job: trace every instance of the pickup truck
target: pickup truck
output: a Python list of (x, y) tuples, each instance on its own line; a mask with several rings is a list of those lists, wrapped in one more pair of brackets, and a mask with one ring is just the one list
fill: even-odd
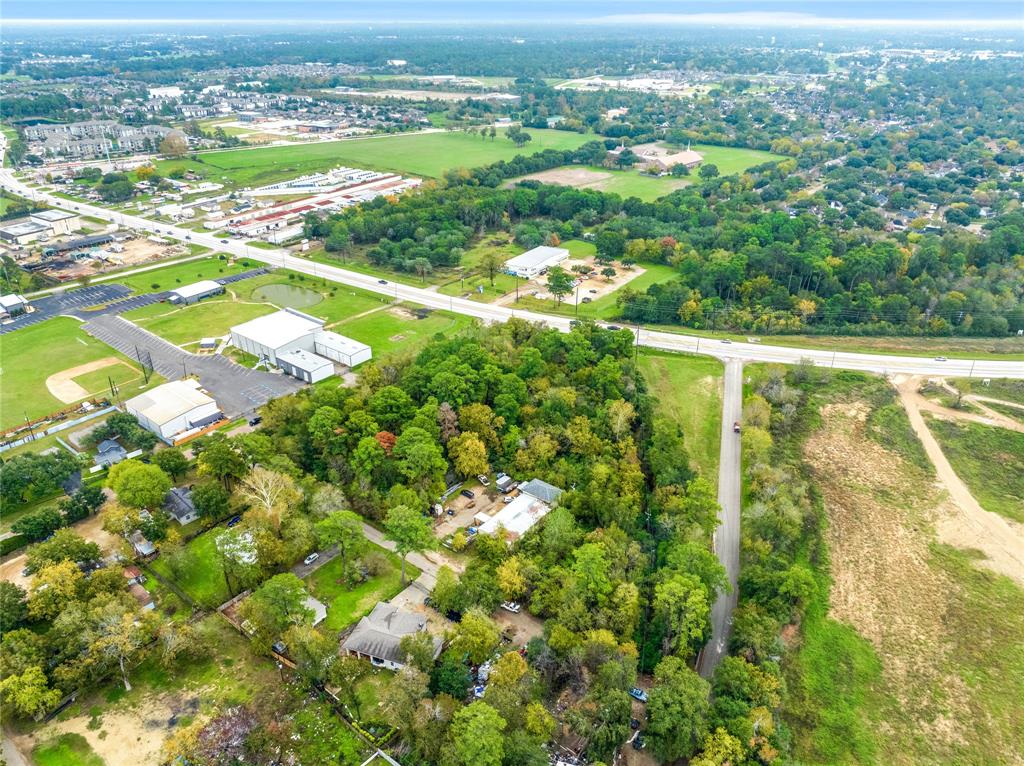
[(740, 433), (741, 431), (741, 426), (739, 421), (735, 421), (733, 425), (733, 432), (736, 433)]

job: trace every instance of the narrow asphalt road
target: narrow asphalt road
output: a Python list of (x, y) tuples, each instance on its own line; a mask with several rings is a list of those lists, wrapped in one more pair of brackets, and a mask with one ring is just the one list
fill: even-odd
[(733, 430), (733, 424), (741, 420), (742, 404), (742, 361), (728, 358), (725, 363), (718, 499), (720, 507), (719, 526), (716, 531), (714, 548), (718, 558), (726, 570), (731, 591), (719, 595), (712, 607), (711, 614), (712, 636), (698, 657), (697, 671), (703, 677), (709, 680), (722, 658), (727, 654), (732, 622), (732, 615), (737, 603), (739, 564), (741, 491), (741, 438)]

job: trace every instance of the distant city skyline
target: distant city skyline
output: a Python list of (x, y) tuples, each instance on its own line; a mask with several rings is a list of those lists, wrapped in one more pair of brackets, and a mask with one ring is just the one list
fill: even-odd
[(554, 21), (579, 24), (657, 26), (686, 25), (726, 25), (778, 27), (914, 27), (948, 29), (988, 28), (1024, 31), (1024, 4), (1018, 0), (987, 0), (972, 4), (956, 0), (898, 0), (892, 3), (875, 0), (733, 0), (711, 3), (646, 0), (631, 2), (560, 0), (555, 2), (490, 0), (376, 0), (367, 4), (334, 0), (298, 0), (284, 4), (275, 0), (181, 0), (172, 4), (118, 0), (84, 3), (65, 0), (5, 0), (2, 15), (5, 23), (60, 22), (68, 23), (137, 22), (153, 24), (220, 22), (259, 24), (284, 22), (296, 26), (321, 22), (361, 24), (524, 24)]

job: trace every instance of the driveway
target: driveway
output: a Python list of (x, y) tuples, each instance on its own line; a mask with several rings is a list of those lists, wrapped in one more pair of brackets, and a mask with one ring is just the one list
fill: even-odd
[(739, 568), (740, 518), (741, 498), (741, 438), (733, 432), (733, 423), (741, 420), (742, 404), (742, 361), (728, 358), (725, 362), (718, 501), (720, 506), (719, 523), (714, 539), (716, 555), (726, 570), (731, 589), (730, 593), (720, 594), (712, 606), (711, 615), (712, 636), (698, 657), (697, 670), (702, 677), (710, 678), (718, 664), (727, 652), (732, 623), (732, 614), (736, 606)]
[(82, 325), (85, 331), (134, 360), (139, 360), (139, 352), (151, 354), (154, 370), (169, 380), (175, 380), (191, 375), (197, 375), (202, 385), (214, 398), (228, 419), (252, 412), (272, 399), (296, 392), (305, 385), (299, 381), (284, 375), (248, 369), (222, 356), (192, 354), (118, 316), (106, 315), (91, 320)]

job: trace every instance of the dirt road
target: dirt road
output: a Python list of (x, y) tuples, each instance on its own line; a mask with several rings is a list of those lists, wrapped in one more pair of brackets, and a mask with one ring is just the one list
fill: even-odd
[[(933, 411), (934, 407), (961, 419), (975, 419), (967, 414), (941, 407), (923, 399), (918, 392), (921, 379), (915, 376), (896, 376), (893, 380), (913, 428), (935, 468), (939, 484), (947, 491), (953, 504), (953, 512), (937, 520), (937, 530), (942, 541), (961, 548), (972, 548), (982, 551), (987, 557), (983, 564), (1024, 584), (1024, 526), (983, 509), (954, 470), (927, 426), (921, 410)], [(922, 400), (928, 404), (927, 408), (921, 405)]]

